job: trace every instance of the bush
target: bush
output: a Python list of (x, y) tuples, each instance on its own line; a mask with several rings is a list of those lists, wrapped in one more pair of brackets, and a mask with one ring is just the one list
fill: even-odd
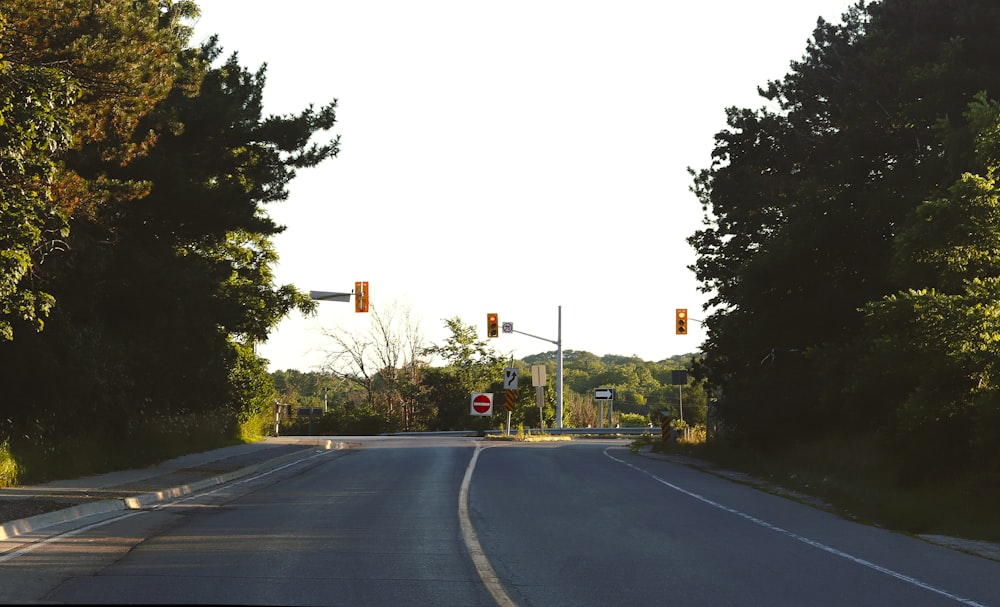
[(20, 467), (10, 450), (9, 443), (5, 441), (4, 443), (0, 444), (0, 487), (4, 487), (15, 486), (18, 482), (20, 474)]
[(125, 431), (116, 431), (113, 426), (102, 432), (95, 432), (73, 436), (46, 437), (20, 440), (11, 444), (8, 452), (17, 465), (18, 481), (33, 483), (153, 465), (178, 456), (240, 443), (238, 426), (232, 416), (223, 411), (213, 412), (163, 413), (149, 414), (140, 419), (132, 420)]
[(398, 424), (386, 415), (369, 407), (342, 407), (330, 411), (323, 415), (312, 419), (310, 429), (310, 421), (308, 417), (297, 417), (293, 420), (282, 423), (280, 432), (284, 435), (295, 435), (299, 436), (312, 435), (369, 436), (398, 431)]
[(634, 413), (620, 413), (618, 416), (618, 422), (621, 427), (644, 427), (649, 425), (649, 418), (645, 415)]

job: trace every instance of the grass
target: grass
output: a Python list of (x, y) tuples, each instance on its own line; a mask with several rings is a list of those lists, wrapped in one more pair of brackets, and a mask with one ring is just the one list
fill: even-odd
[(552, 435), (540, 430), (533, 431), (529, 428), (526, 432), (522, 424), (519, 424), (516, 435), (490, 435), (486, 437), (488, 440), (497, 441), (536, 442), (570, 441), (574, 437), (567, 435)]
[[(1000, 489), (996, 478), (970, 472), (948, 478), (938, 478), (920, 485), (903, 486), (897, 479), (898, 462), (871, 437), (858, 436), (805, 442), (772, 452), (736, 447), (717, 440), (702, 444), (667, 445), (667, 451), (697, 457), (727, 469), (746, 473), (757, 479), (762, 488), (777, 487), (820, 499), (834, 511), (848, 518), (910, 534), (931, 534), (994, 542), (1000, 542)], [(655, 445), (659, 440), (645, 441)]]
[(164, 420), (156, 420), (134, 427), (130, 432), (113, 435), (108, 432), (67, 437), (57, 441), (25, 440), (0, 445), (0, 486), (15, 486), (153, 465), (181, 455), (259, 440), (250, 426), (237, 428), (232, 424), (215, 417), (192, 414)]
[(18, 483), (20, 476), (20, 467), (16, 459), (10, 450), (8, 441), (0, 444), (0, 486), (13, 486)]

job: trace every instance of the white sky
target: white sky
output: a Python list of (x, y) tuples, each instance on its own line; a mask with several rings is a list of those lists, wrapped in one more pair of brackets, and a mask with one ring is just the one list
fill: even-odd
[[(304, 290), (351, 291), (355, 281), (369, 281), (372, 305), (408, 305), (428, 343), (441, 343), (449, 336), (442, 319), (459, 317), (485, 335), (485, 314), (495, 312), (516, 330), (555, 341), (561, 305), (563, 349), (639, 357), (650, 362), (699, 350), (704, 334), (697, 322), (686, 337), (673, 334), (674, 308), (684, 307), (696, 320), (706, 299), (688, 266), (696, 259), (685, 239), (701, 227), (702, 213), (686, 169), (708, 167), (714, 134), (725, 127), (725, 107), (761, 107), (755, 88), (786, 75), (790, 61), (801, 58), (819, 16), (838, 23), (851, 0), (540, 0), (485, 3), (472, 0), (198, 0), (203, 12), (192, 43), (217, 33), (226, 56), (237, 50), (242, 65), (254, 71), (266, 61), (265, 113), (288, 114), (337, 98), (341, 154), (318, 167), (301, 171), (291, 185), (289, 200), (268, 207), (271, 216), (288, 230), (274, 239), (280, 258), (276, 279)], [(353, 303), (322, 302), (317, 317), (287, 317), (259, 350), (275, 369), (315, 370), (323, 361), (324, 329), (365, 330), (371, 315), (355, 313)], [(556, 349), (554, 344), (524, 335), (502, 334), (490, 344), (515, 358)]]

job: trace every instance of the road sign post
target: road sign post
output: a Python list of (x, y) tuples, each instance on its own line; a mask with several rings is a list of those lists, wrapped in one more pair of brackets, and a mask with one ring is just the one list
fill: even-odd
[[(613, 404), (614, 394), (614, 388), (596, 388), (594, 398), (599, 401), (599, 427), (603, 427), (604, 421), (604, 402), (608, 401)], [(608, 426), (610, 427), (610, 422), (613, 418), (612, 405), (609, 405), (609, 422)]]

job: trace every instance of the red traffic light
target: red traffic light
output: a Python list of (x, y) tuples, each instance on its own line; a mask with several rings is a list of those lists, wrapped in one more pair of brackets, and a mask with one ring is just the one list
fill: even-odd
[(487, 313), (487, 333), (488, 337), (493, 338), (498, 337), (499, 333), (499, 327), (498, 314), (494, 313)]

